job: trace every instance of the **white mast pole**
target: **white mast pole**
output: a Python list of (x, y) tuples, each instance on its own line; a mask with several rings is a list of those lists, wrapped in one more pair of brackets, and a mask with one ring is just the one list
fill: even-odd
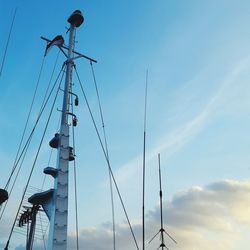
[(67, 241), (68, 199), (68, 177), (69, 155), (70, 151), (69, 142), (69, 126), (68, 122), (69, 104), (69, 93), (71, 88), (72, 82), (72, 70), (74, 62), (73, 61), (73, 53), (75, 42), (75, 32), (76, 28), (80, 26), (83, 21), (83, 17), (80, 11), (77, 10), (69, 17), (68, 22), (70, 23), (69, 36), (69, 45), (67, 58), (66, 65), (67, 63), (66, 74), (62, 111), (59, 141), (57, 164), (57, 176), (55, 177), (53, 198), (50, 213), (51, 211), (50, 226), (48, 244), (48, 250), (67, 250)]

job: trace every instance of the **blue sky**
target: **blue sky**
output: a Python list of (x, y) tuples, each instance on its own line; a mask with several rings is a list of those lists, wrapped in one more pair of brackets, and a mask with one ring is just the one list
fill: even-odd
[[(176, 247), (169, 241), (170, 249), (213, 249), (216, 243), (216, 249), (244, 250), (246, 246), (250, 224), (247, 215), (250, 205), (249, 154), (250, 58), (249, 1), (180, 1), (167, 0), (147, 1), (63, 1), (8, 1), (0, 0), (1, 24), (0, 56), (2, 57), (14, 9), (18, 7), (16, 18), (1, 79), (0, 112), (2, 118), (0, 138), (1, 173), (0, 186), (4, 185), (10, 171), (28, 111), (44, 52), (45, 45), (40, 36), (52, 38), (61, 33), (66, 38), (66, 20), (73, 10), (80, 9), (84, 12), (85, 22), (77, 31), (77, 50), (98, 60), (98, 64), (94, 65), (102, 103), (109, 145), (111, 164), (137, 235), (140, 241), (141, 199), (141, 180), (144, 92), (146, 70), (149, 70), (147, 142), (147, 170), (146, 205), (148, 229), (147, 238), (151, 237), (158, 228), (158, 189), (157, 154), (161, 152), (165, 216), (166, 224), (179, 243)], [(79, 121), (76, 144), (80, 219), (82, 249), (106, 249), (111, 247), (110, 232), (110, 209), (107, 168), (78, 84), (75, 89), (80, 98), (80, 106), (76, 111)], [(31, 184), (40, 188), (42, 182), (41, 173), (48, 161), (50, 150), (47, 143), (57, 128), (58, 112), (54, 112), (53, 121), (50, 126)], [(29, 129), (36, 117), (58, 50), (54, 47), (47, 56)], [(94, 112), (98, 118), (98, 108), (89, 63), (78, 59), (77, 66)], [(116, 197), (117, 236), (121, 249), (135, 249), (127, 244), (129, 237), (121, 207)], [(43, 126), (39, 125), (16, 190), (24, 188), (23, 180), (29, 171)], [(70, 247), (74, 246), (74, 214), (70, 218)], [(14, 210), (20, 195), (16, 191), (9, 204), (9, 211)], [(13, 238), (13, 248), (22, 241), (18, 235)], [(57, 73), (64, 59), (60, 54)], [(4, 243), (7, 235), (0, 235), (0, 243)], [(46, 187), (51, 188), (51, 180), (46, 180)], [(7, 213), (5, 221), (12, 221)], [(191, 241), (191, 237), (195, 238), (196, 245)], [(55, 151), (52, 156), (52, 165), (55, 157)], [(95, 246), (97, 241), (103, 243)]]

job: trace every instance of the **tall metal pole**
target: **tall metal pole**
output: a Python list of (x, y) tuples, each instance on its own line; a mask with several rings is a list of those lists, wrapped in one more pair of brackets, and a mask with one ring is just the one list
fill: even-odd
[(69, 155), (70, 151), (69, 142), (69, 126), (68, 122), (69, 104), (69, 92), (71, 88), (72, 82), (73, 54), (74, 47), (75, 43), (75, 34), (76, 28), (80, 26), (83, 21), (83, 17), (80, 11), (77, 10), (69, 17), (68, 22), (70, 23), (69, 36), (69, 45), (67, 58), (66, 65), (67, 63), (66, 74), (62, 111), (60, 131), (60, 140), (58, 149), (57, 166), (57, 176), (55, 177), (53, 198), (50, 211), (50, 226), (48, 244), (48, 250), (67, 250), (67, 241), (68, 199), (68, 175)]
[[(31, 215), (32, 217), (29, 231), (29, 235), (27, 236), (28, 238), (27, 243), (26, 250), (32, 250), (33, 246), (34, 238), (35, 234), (36, 218), (36, 217), (38, 210), (36, 210), (34, 209), (33, 213)], [(28, 221), (27, 228), (29, 228), (29, 223)], [(39, 207), (38, 208), (39, 210)]]
[(146, 162), (146, 130), (147, 112), (147, 94), (148, 76), (148, 71), (147, 69), (146, 76), (146, 82), (145, 91), (144, 116), (144, 128), (143, 145), (143, 179), (142, 202), (142, 250), (145, 250), (145, 180)]
[(160, 192), (159, 191), (160, 199), (160, 211), (161, 223), (161, 227), (160, 231), (161, 235), (161, 246), (162, 250), (163, 250), (165, 246), (164, 242), (164, 238), (163, 231), (164, 233), (163, 224), (163, 219), (162, 204), (162, 191), (161, 178), (161, 174), (160, 159), (160, 154), (158, 154), (158, 158), (159, 170), (159, 176)]
[(159, 180), (160, 190), (159, 194), (160, 198), (160, 217), (161, 227), (160, 229), (153, 237), (149, 242), (150, 243), (159, 233), (160, 235), (161, 244), (157, 250), (161, 248), (163, 250), (165, 249), (163, 248), (170, 249), (165, 245), (164, 240), (164, 232), (174, 243), (178, 244), (177, 243), (173, 237), (163, 228), (163, 212), (162, 195), (162, 188), (161, 173), (160, 158), (160, 154), (158, 154), (158, 158), (159, 172)]

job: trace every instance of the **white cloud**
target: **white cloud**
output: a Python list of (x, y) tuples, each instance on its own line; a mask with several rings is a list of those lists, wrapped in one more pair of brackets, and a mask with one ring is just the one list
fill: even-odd
[[(176, 193), (170, 201), (163, 203), (164, 225), (164, 229), (169, 233), (177, 240), (177, 244), (174, 243), (165, 235), (165, 242), (168, 247), (173, 250), (194, 250), (198, 249), (207, 250), (243, 250), (247, 249), (248, 235), (243, 233), (246, 230), (250, 230), (250, 221), (249, 217), (250, 209), (250, 181), (225, 180), (212, 183), (204, 187), (193, 187), (187, 190)], [(80, 231), (79, 241), (80, 249), (97, 250), (112, 249), (112, 238), (111, 223), (107, 222), (99, 227), (87, 228), (82, 228)], [(116, 239), (117, 249), (126, 250), (132, 250), (136, 248), (127, 225), (124, 223), (116, 224)], [(146, 214), (146, 240), (149, 241), (157, 232), (160, 228), (160, 224), (159, 207), (157, 206)], [(134, 223), (133, 226), (135, 234), (137, 238), (141, 250), (141, 227), (140, 223)], [(68, 241), (68, 249), (75, 249), (75, 234), (71, 234)], [(160, 243), (157, 236), (150, 245), (146, 244), (146, 249), (156, 249)], [(17, 249), (22, 249), (20, 245)], [(33, 249), (39, 249), (39, 245), (37, 247)]]
[[(249, 209), (250, 207), (250, 181), (225, 180), (216, 182), (204, 187), (194, 187), (182, 192), (175, 194), (172, 200), (164, 203), (164, 217), (165, 225), (164, 227), (179, 243), (176, 245), (165, 237), (166, 243), (172, 250), (191, 250), (195, 249), (210, 250), (214, 249), (223, 250), (241, 250), (236, 247), (239, 242), (243, 243), (249, 240), (241, 236), (241, 231), (245, 228), (250, 229)], [(97, 250), (108, 249), (112, 249), (112, 238), (111, 225), (106, 224), (98, 228), (82, 229), (80, 233), (80, 246), (84, 249), (93, 249)], [(127, 226), (120, 223), (117, 227), (117, 248), (125, 250), (136, 249), (133, 242)], [(146, 230), (146, 235), (148, 242), (160, 228), (159, 206), (147, 213)], [(135, 233), (139, 240), (141, 235), (141, 228), (140, 224), (134, 224)], [(147, 245), (147, 249), (152, 249), (160, 245), (157, 236), (150, 246)], [(72, 236), (70, 240), (70, 249), (74, 249), (73, 245), (74, 237)], [(139, 248), (142, 243), (139, 241)]]
[[(214, 249), (214, 248), (222, 250), (227, 249), (238, 249), (237, 245), (239, 241), (243, 242), (247, 242), (247, 239), (241, 236), (241, 231), (245, 228), (250, 229), (249, 217), (250, 197), (250, 181), (245, 181), (227, 180), (213, 183), (203, 188), (201, 187), (195, 187), (185, 191), (176, 194), (170, 202), (164, 204), (164, 218), (169, 230), (175, 237), (179, 241), (178, 246), (171, 246), (171, 249)], [(157, 208), (149, 213), (149, 220), (152, 225), (152, 227), (157, 219), (159, 220), (159, 211)]]

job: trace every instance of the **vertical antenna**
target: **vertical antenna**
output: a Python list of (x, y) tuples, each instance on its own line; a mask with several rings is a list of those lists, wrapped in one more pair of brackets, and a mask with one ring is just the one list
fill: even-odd
[(148, 69), (146, 72), (146, 77), (145, 94), (145, 98), (144, 115), (144, 130), (143, 147), (143, 188), (142, 209), (142, 249), (145, 250), (145, 166), (146, 148), (146, 130), (147, 106), (147, 95), (148, 77)]
[(160, 231), (161, 235), (160, 238), (161, 236), (161, 244), (160, 246), (162, 249), (163, 250), (164, 246), (165, 248), (164, 240), (163, 229), (164, 231), (163, 226), (163, 220), (162, 205), (162, 193), (161, 178), (161, 174), (160, 159), (160, 154), (158, 154), (158, 158), (159, 170), (159, 180), (160, 190), (159, 194), (160, 198), (160, 211), (161, 223), (161, 227)]
[(160, 229), (153, 237), (149, 242), (150, 244), (154, 238), (159, 234), (160, 234), (160, 237), (161, 243), (158, 249), (157, 250), (161, 248), (163, 250), (164, 248), (169, 249), (165, 244), (164, 239), (164, 233), (167, 234), (167, 235), (173, 242), (177, 244), (177, 243), (173, 237), (168, 233), (166, 231), (163, 227), (163, 217), (162, 200), (162, 193), (161, 176), (160, 158), (160, 154), (158, 154), (158, 158), (159, 172), (159, 180), (160, 190), (159, 194), (160, 198), (160, 222), (161, 226)]

